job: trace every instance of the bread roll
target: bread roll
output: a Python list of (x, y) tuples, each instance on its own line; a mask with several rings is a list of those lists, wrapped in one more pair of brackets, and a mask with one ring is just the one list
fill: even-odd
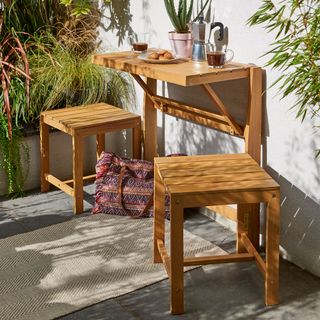
[(173, 55), (171, 53), (167, 51), (168, 52), (164, 53), (165, 60), (166, 59), (168, 60), (173, 59)]
[(159, 54), (156, 52), (152, 52), (152, 53), (148, 55), (148, 59), (153, 59), (155, 60), (159, 59)]

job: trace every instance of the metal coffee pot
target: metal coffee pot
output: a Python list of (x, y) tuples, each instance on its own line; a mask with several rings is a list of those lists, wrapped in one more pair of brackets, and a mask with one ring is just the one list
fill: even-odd
[(224, 36), (224, 27), (222, 23), (218, 22), (212, 22), (210, 25), (204, 22), (204, 17), (200, 17), (198, 21), (192, 22), (191, 27), (192, 36), (193, 40), (192, 55), (192, 61), (206, 61), (207, 57), (206, 56), (206, 49), (207, 45), (205, 40), (207, 32), (209, 32), (208, 40), (208, 44), (210, 44), (211, 33), (214, 28), (219, 27), (219, 39), (217, 40), (222, 40)]

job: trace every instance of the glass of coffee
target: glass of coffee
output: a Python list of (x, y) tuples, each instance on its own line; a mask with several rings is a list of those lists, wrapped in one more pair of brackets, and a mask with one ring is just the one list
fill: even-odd
[(149, 37), (147, 33), (134, 33), (128, 36), (128, 43), (131, 47), (132, 52), (141, 53), (147, 50), (148, 48)]
[[(217, 46), (212, 44), (208, 44), (206, 50), (207, 48), (207, 62), (209, 67), (214, 68), (223, 68), (225, 64), (229, 63), (233, 58), (234, 57), (234, 53), (231, 49), (227, 49), (226, 46)], [(227, 55), (229, 55), (228, 59)]]

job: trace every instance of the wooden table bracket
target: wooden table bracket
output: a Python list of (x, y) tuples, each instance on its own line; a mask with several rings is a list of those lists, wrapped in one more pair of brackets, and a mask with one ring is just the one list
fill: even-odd
[(223, 103), (218, 96), (210, 86), (206, 84), (202, 85), (212, 100), (219, 109), (222, 115), (203, 109), (200, 107), (182, 103), (176, 100), (160, 96), (154, 94), (143, 80), (137, 75), (132, 75), (133, 77), (141, 87), (152, 102), (154, 103), (154, 107), (165, 113), (185, 120), (194, 122), (232, 135), (236, 135), (244, 139), (244, 127), (238, 124), (233, 118)]
[(211, 99), (215, 104), (217, 106), (221, 113), (226, 119), (226, 120), (233, 129), (237, 135), (243, 136), (243, 129), (238, 125), (229, 112), (222, 101), (220, 99), (213, 89), (209, 84), (203, 84), (202, 86), (205, 90)]

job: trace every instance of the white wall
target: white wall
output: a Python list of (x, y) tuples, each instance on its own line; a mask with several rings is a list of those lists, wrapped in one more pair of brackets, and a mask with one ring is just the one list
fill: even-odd
[[(265, 132), (264, 157), (264, 165), (268, 171), (281, 185), (282, 197), (281, 226), (281, 246), (283, 256), (320, 277), (320, 160), (314, 160), (314, 151), (316, 147), (320, 147), (320, 134), (315, 132), (314, 123), (308, 120), (301, 124), (295, 117), (294, 112), (289, 110), (295, 101), (293, 96), (286, 99), (281, 100), (275, 87), (267, 90), (264, 124)], [(251, 0), (241, 1), (227, 0), (221, 1), (215, 0), (216, 20), (222, 22), (229, 27), (229, 47), (235, 51), (235, 60), (244, 63), (254, 63), (262, 67), (267, 58), (258, 58), (267, 51), (272, 40), (272, 35), (267, 33), (260, 27), (248, 27), (245, 22), (258, 7), (261, 1)], [(158, 114), (158, 126), (160, 153), (185, 152), (192, 154), (235, 152), (243, 151), (243, 145), (242, 141), (200, 126)], [(152, 45), (163, 48), (170, 48), (166, 33), (172, 29), (164, 7), (163, 1), (147, 0), (131, 0), (131, 11), (133, 15), (133, 27), (136, 32), (142, 32), (149, 31), (152, 35)], [(216, 86), (218, 93), (226, 99), (226, 105), (233, 105), (233, 113), (241, 118), (239, 111), (245, 98), (246, 83), (226, 83)], [(177, 87), (167, 87), (159, 83), (158, 90), (175, 97), (186, 97), (190, 103), (194, 102), (194, 97), (199, 96), (202, 103), (210, 106), (202, 93), (198, 94), (197, 89), (191, 92), (182, 90)], [(279, 76), (279, 72), (266, 67), (266, 88)], [(117, 41), (111, 34), (103, 35), (105, 47), (111, 46), (116, 47)], [(142, 105), (142, 91), (138, 87), (138, 106)], [(125, 44), (122, 49), (129, 47)]]

